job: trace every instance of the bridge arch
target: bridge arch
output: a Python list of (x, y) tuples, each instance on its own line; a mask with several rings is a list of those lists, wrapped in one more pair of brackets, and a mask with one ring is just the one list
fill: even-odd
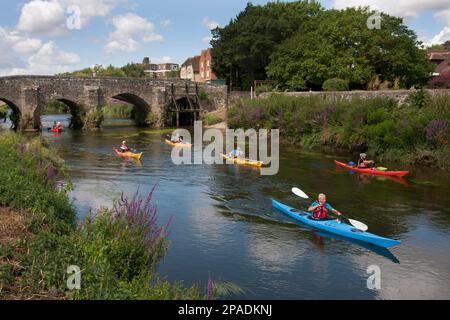
[(21, 117), (21, 113), (20, 109), (17, 105), (17, 104), (8, 99), (0, 97), (0, 101), (4, 102), (9, 108), (12, 112), (12, 116), (11, 118), (12, 122), (12, 126), (11, 129), (16, 130), (19, 128), (20, 119)]
[(121, 93), (110, 97), (114, 99), (125, 102), (134, 106), (134, 120), (137, 126), (148, 126), (148, 118), (151, 112), (151, 106), (143, 99), (137, 95), (130, 93)]
[(85, 125), (84, 121), (85, 113), (85, 108), (81, 104), (77, 102), (72, 99), (64, 97), (55, 97), (51, 96), (53, 97), (48, 97), (43, 99), (43, 100), (35, 110), (34, 113), (34, 122), (36, 128), (42, 128), (41, 118), (44, 113), (44, 109), (46, 105), (54, 101), (57, 101), (62, 103), (67, 107), (69, 111), (71, 116), (69, 126), (69, 128), (74, 129), (81, 129)]

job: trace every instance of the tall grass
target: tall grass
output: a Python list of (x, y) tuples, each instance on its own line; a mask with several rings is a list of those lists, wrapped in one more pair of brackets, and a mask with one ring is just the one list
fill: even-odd
[(406, 104), (398, 105), (396, 101), (385, 97), (347, 100), (324, 98), (318, 96), (300, 97), (293, 97), (275, 94), (266, 99), (243, 99), (228, 109), (228, 125), (232, 128), (258, 128), (279, 129), (282, 136), (287, 141), (310, 148), (322, 146), (328, 146), (345, 149), (356, 152), (363, 151), (385, 160), (392, 160), (419, 165), (424, 164), (446, 169), (450, 169), (449, 131), (448, 126), (450, 119), (450, 96), (446, 94), (438, 94), (431, 97), (425, 92), (419, 91), (410, 96)]

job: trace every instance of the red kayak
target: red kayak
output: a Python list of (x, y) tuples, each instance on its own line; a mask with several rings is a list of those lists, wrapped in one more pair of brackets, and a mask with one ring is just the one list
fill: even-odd
[(391, 176), (402, 177), (406, 176), (409, 172), (410, 171), (385, 171), (379, 170), (375, 168), (369, 168), (365, 169), (361, 168), (353, 167), (349, 165), (335, 160), (335, 164), (339, 166), (353, 171), (365, 173), (374, 175), (387, 176)]
[(54, 133), (62, 133), (63, 130), (61, 129), (51, 129), (51, 132)]

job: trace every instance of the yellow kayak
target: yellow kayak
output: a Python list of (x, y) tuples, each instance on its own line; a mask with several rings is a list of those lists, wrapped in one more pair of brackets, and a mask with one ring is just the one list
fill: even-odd
[(245, 165), (257, 167), (259, 168), (263, 166), (265, 164), (261, 161), (246, 159), (232, 158), (226, 155), (222, 154), (220, 155), (226, 160), (232, 161), (235, 164), (241, 165)]
[(184, 147), (188, 148), (192, 147), (192, 144), (190, 143), (174, 143), (169, 140), (166, 139), (165, 142), (170, 145), (174, 147)]
[(116, 148), (114, 149), (117, 155), (124, 158), (133, 158), (139, 160), (140, 160), (143, 154), (143, 153), (136, 154), (131, 152), (127, 152), (123, 153), (121, 152)]

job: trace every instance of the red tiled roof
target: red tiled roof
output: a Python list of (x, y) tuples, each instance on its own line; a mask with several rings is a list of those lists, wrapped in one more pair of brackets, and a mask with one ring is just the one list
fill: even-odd
[(450, 57), (450, 51), (428, 51), (427, 54), (429, 59), (432, 60), (444, 60)]

